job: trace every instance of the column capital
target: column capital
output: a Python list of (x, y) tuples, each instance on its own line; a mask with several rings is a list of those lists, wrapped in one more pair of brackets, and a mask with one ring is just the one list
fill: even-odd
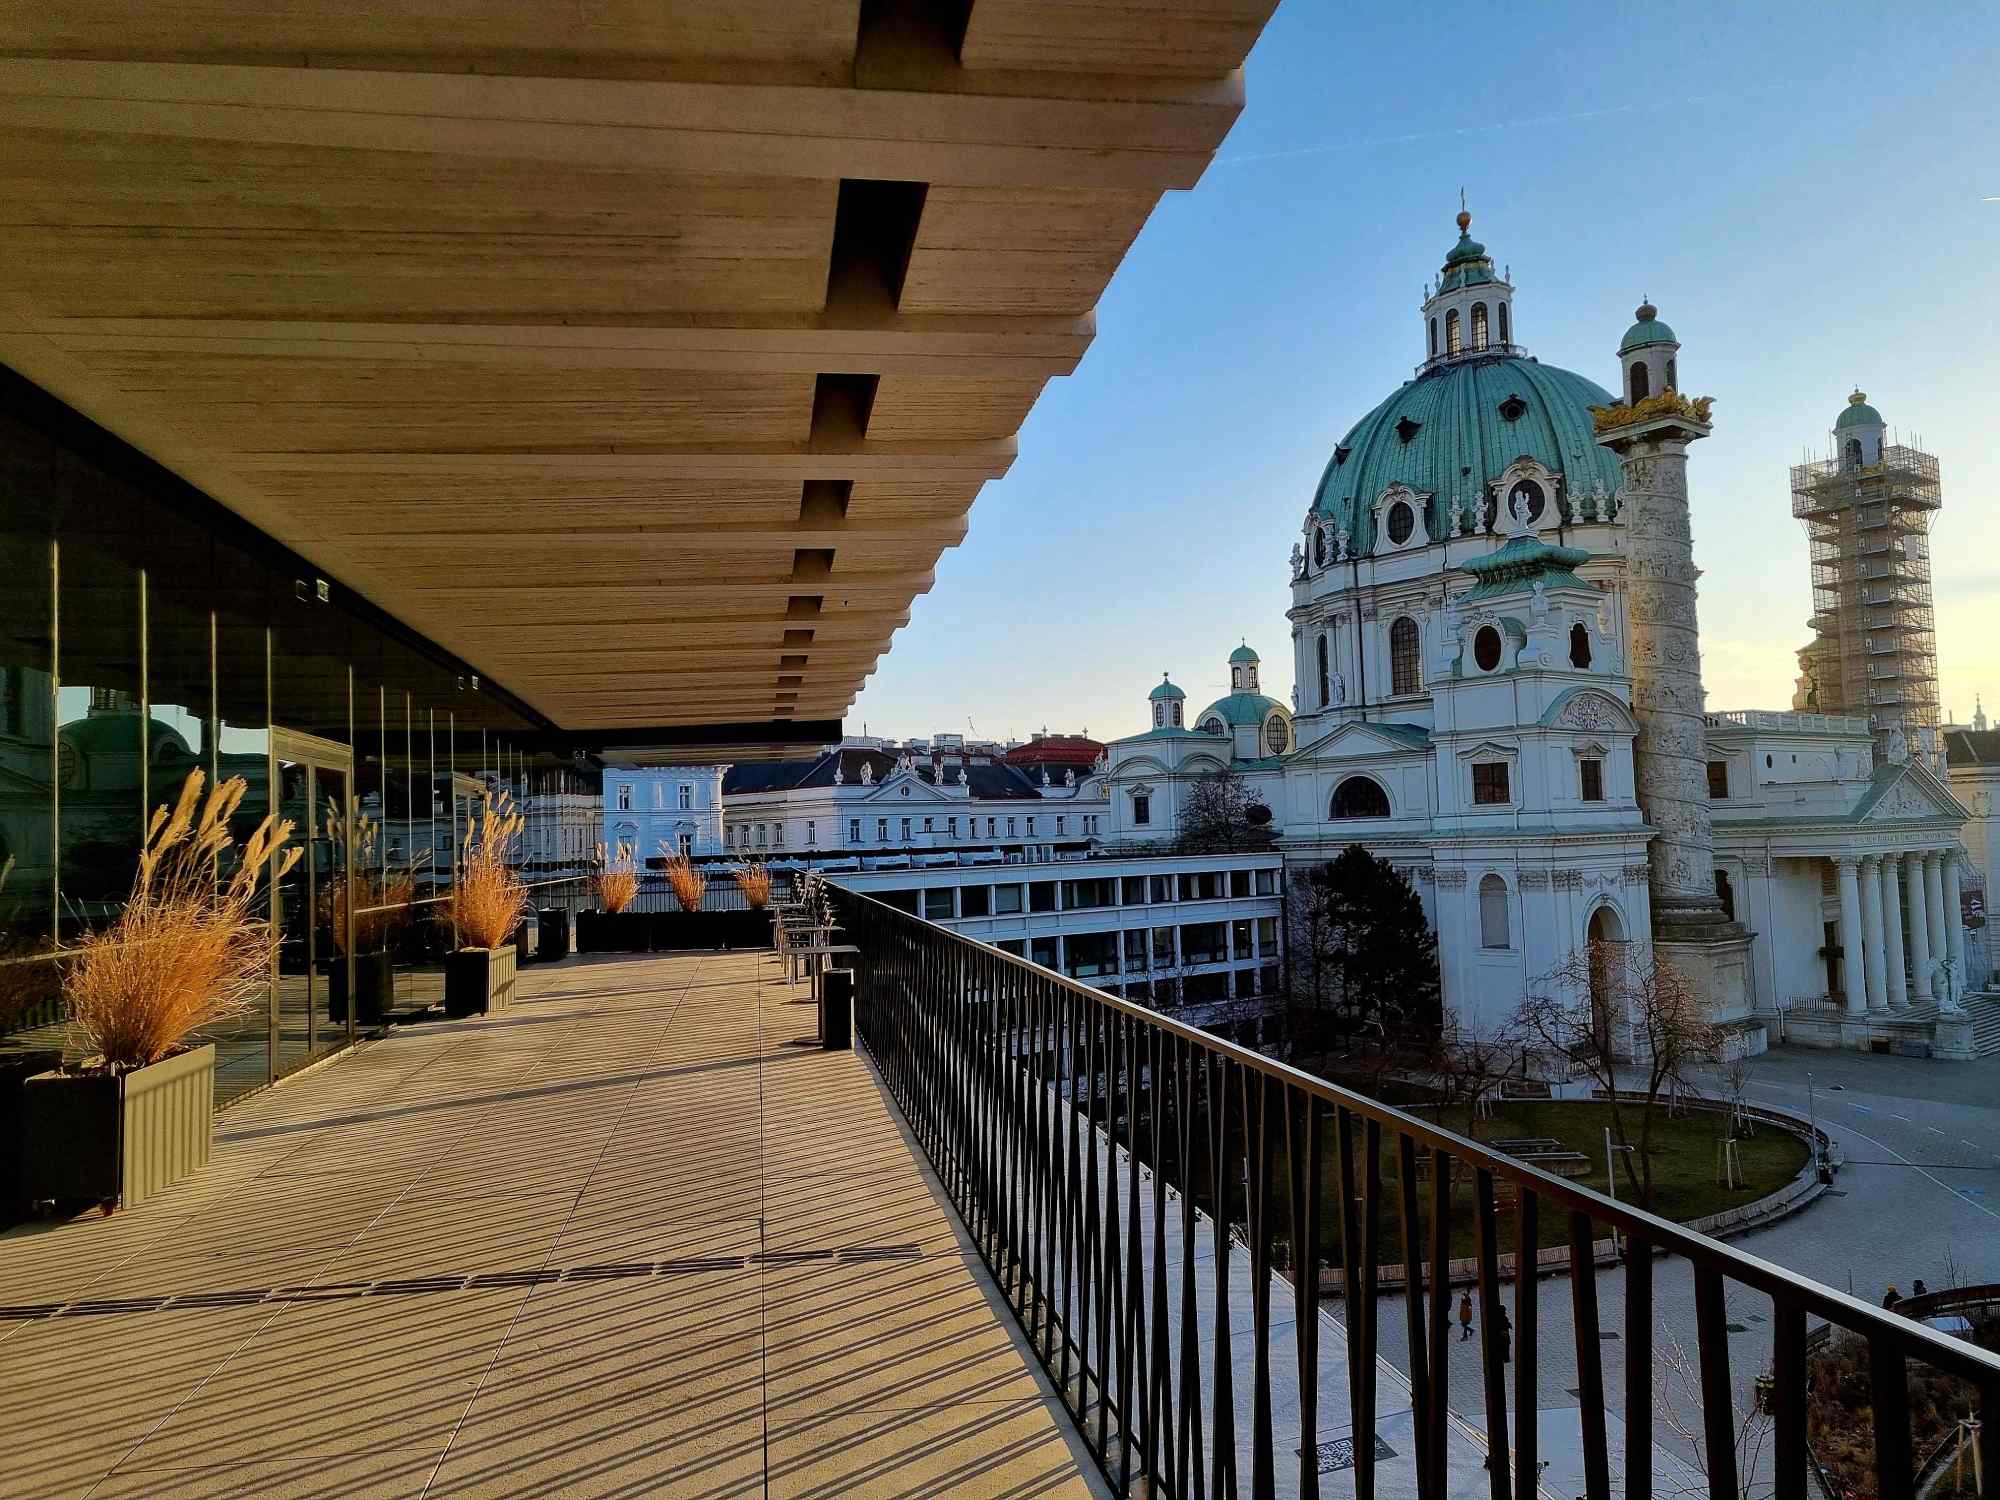
[(1849, 876), (1854, 875), (1861, 861), (1861, 856), (1850, 854), (1840, 854), (1832, 857), (1837, 869), (1842, 875)]
[(1875, 853), (1865, 853), (1857, 857), (1864, 872), (1878, 866), (1883, 856)]

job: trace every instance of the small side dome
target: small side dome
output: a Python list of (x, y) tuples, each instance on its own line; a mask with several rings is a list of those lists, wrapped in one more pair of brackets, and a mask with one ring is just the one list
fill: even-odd
[(1658, 319), (1658, 309), (1649, 302), (1643, 302), (1635, 311), (1636, 320), (1623, 336), (1618, 351), (1621, 355), (1641, 347), (1658, 344), (1678, 345), (1678, 341), (1671, 327)]
[(1868, 403), (1866, 394), (1857, 387), (1848, 398), (1848, 404), (1841, 412), (1835, 422), (1835, 430), (1866, 426), (1880, 427), (1886, 425), (1880, 413)]
[(1257, 652), (1245, 643), (1231, 653), (1228, 659), (1229, 664), (1260, 663), (1260, 658)]
[(1163, 672), (1163, 680), (1148, 695), (1150, 701), (1184, 700), (1186, 695), (1180, 688), (1172, 683), (1169, 676)]

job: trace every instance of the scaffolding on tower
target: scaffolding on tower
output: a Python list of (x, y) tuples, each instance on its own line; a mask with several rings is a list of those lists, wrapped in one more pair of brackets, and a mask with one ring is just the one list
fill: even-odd
[(1872, 729), (1935, 727), (1940, 722), (1933, 597), (1928, 538), (1933, 514), (1942, 505), (1937, 458), (1913, 446), (1883, 445), (1879, 464), (1862, 467), (1838, 456), (1791, 467), (1792, 513), (1806, 526), (1813, 588), (1812, 643), (1800, 652), (1801, 668), (1818, 712), (1868, 715)]

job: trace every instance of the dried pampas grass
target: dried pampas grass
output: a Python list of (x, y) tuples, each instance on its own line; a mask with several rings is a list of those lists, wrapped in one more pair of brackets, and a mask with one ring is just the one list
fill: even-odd
[(607, 913), (615, 914), (623, 911), (638, 897), (639, 879), (630, 845), (620, 843), (608, 858), (605, 845), (599, 844), (596, 849), (596, 870), (591, 878), (600, 906)]
[(526, 881), (511, 867), (507, 857), (524, 824), (522, 817), (503, 796), (487, 803), (466, 833), (449, 905), (450, 918), (462, 947), (491, 949), (507, 942), (521, 918), (527, 901)]
[[(682, 911), (691, 913), (701, 911), (707, 883), (707, 876), (703, 871), (694, 866), (685, 854), (671, 852), (664, 869), (670, 886)], [(660, 846), (663, 852), (668, 852), (672, 847), (664, 843)]]
[(285, 849), (294, 825), (266, 816), (240, 848), (233, 874), (223, 880), (224, 858), (235, 846), (228, 824), (248, 790), (242, 777), (218, 783), (203, 798), (204, 774), (191, 771), (173, 808), (156, 808), (147, 828), (130, 899), (114, 924), (88, 936), (71, 951), (63, 989), (71, 1019), (85, 1044), (113, 1072), (145, 1067), (172, 1054), (199, 1028), (245, 1013), (268, 981), (276, 938), (269, 922), (258, 910), (259, 885), (266, 874), (280, 879), (301, 856), (298, 848)]
[(744, 866), (734, 872), (734, 878), (749, 907), (755, 911), (767, 908), (771, 898), (772, 884), (771, 876), (767, 866), (759, 863)]

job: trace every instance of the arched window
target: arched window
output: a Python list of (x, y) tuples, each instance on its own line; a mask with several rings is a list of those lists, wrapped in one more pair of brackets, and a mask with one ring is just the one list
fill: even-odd
[(1474, 304), (1471, 310), (1472, 347), (1476, 351), (1486, 349), (1488, 342), (1488, 309), (1484, 302)]
[(1171, 719), (1174, 727), (1183, 727), (1183, 707), (1180, 700), (1174, 699), (1171, 706)]
[(1314, 565), (1324, 567), (1326, 560), (1326, 534), (1323, 528), (1315, 529), (1312, 549)]
[(1328, 706), (1330, 699), (1328, 637), (1323, 633), (1317, 637), (1317, 666), (1318, 704), (1322, 707)]
[(1509, 304), (1503, 301), (1497, 304), (1498, 328), (1498, 341), (1503, 344), (1511, 344)]
[(1488, 874), (1481, 879), (1478, 890), (1480, 909), (1481, 945), (1483, 949), (1505, 950), (1511, 947), (1508, 893), (1505, 881), (1498, 874)]
[(1850, 469), (1857, 469), (1862, 467), (1863, 450), (1860, 440), (1856, 438), (1851, 438), (1846, 441), (1845, 448), (1845, 466)]
[(1289, 745), (1289, 728), (1282, 715), (1274, 713), (1266, 720), (1265, 731), (1266, 747), (1269, 753), (1275, 755), (1284, 753)]
[(1393, 695), (1413, 694), (1421, 690), (1420, 653), (1420, 634), (1415, 620), (1404, 615), (1393, 622), (1390, 632), (1391, 688)]
[(1219, 717), (1211, 715), (1203, 720), (1198, 727), (1202, 732), (1219, 736), (1225, 735), (1227, 731), (1223, 722)]
[(1588, 669), (1592, 659), (1588, 630), (1581, 622), (1572, 626), (1570, 637), (1569, 656), (1572, 665), (1579, 669)]
[(1154, 713), (1155, 727), (1164, 727), (1166, 722), (1166, 712), (1164, 702), (1156, 701), (1154, 705)]
[(1455, 354), (1461, 352), (1462, 342), (1459, 313), (1455, 308), (1447, 311), (1445, 324), (1446, 332), (1446, 348), (1448, 353)]
[(1429, 320), (1429, 352), (1431, 357), (1435, 357), (1438, 352), (1438, 328), (1437, 321), (1434, 317)]
[(1629, 371), (1630, 401), (1634, 405), (1647, 398), (1650, 393), (1648, 369), (1642, 361), (1633, 363)]
[(1330, 810), (1331, 819), (1381, 818), (1390, 816), (1390, 806), (1385, 793), (1379, 784), (1369, 777), (1352, 775), (1339, 783), (1333, 795)]
[(1670, 357), (1666, 360), (1664, 372), (1665, 388), (1678, 390), (1676, 359)]
[(1732, 921), (1736, 918), (1733, 887), (1725, 870), (1718, 868), (1713, 871), (1714, 877), (1715, 891), (1726, 917)]
[(1243, 667), (1234, 665), (1231, 670), (1233, 690), (1240, 691), (1243, 686)]

